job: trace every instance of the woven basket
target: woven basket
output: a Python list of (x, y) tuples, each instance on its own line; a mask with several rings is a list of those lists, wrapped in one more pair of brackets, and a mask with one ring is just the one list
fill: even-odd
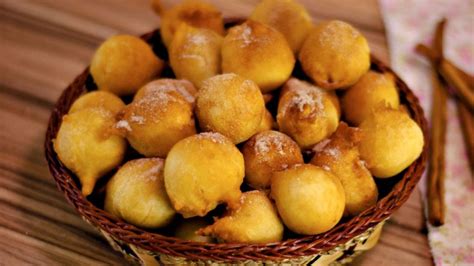
[[(68, 111), (73, 102), (83, 93), (96, 88), (87, 68), (66, 88), (55, 105), (50, 118), (45, 138), (45, 155), (50, 171), (56, 182), (58, 189), (63, 192), (68, 202), (75, 207), (82, 218), (100, 231), (105, 237), (113, 248), (123, 253), (128, 260), (146, 265), (165, 264), (222, 264), (226, 263), (241, 264), (272, 264), (281, 263), (326, 265), (330, 263), (347, 263), (356, 255), (372, 247), (377, 241), (384, 221), (406, 201), (419, 180), (424, 170), (427, 157), (427, 124), (417, 98), (402, 80), (388, 67), (372, 55), (372, 69), (382, 72), (390, 72), (395, 76), (401, 100), (414, 120), (418, 123), (423, 131), (425, 144), (421, 156), (411, 165), (399, 175), (390, 179), (376, 180), (380, 197), (376, 205), (349, 219), (344, 219), (335, 227), (326, 233), (312, 236), (303, 236), (293, 235), (281, 242), (266, 244), (246, 244), (204, 243), (186, 241), (138, 228), (114, 217), (103, 210), (100, 196), (94, 196), (88, 200), (82, 195), (77, 177), (68, 170), (59, 160), (53, 148), (52, 140), (56, 137), (62, 118)], [(151, 45), (155, 53), (161, 58), (167, 60), (168, 56), (158, 30), (140, 36)], [(107, 178), (103, 178), (97, 185), (96, 194), (102, 195)], [(300, 77), (305, 76), (297, 64), (294, 75)], [(234, 25), (242, 20), (227, 20), (226, 26)], [(168, 67), (164, 72), (164, 76), (173, 77), (172, 71)]]

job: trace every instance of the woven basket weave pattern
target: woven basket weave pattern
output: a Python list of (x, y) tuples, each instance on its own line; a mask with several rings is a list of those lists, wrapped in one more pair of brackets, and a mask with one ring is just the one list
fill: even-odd
[[(290, 239), (276, 243), (266, 244), (221, 244), (190, 242), (149, 232), (119, 220), (91, 203), (82, 194), (71, 173), (59, 160), (54, 150), (52, 141), (57, 134), (62, 118), (68, 111), (73, 102), (82, 94), (90, 88), (86, 88), (86, 84), (91, 83), (88, 68), (83, 71), (63, 92), (56, 104), (50, 118), (45, 141), (45, 154), (50, 171), (56, 182), (58, 189), (63, 192), (69, 203), (74, 206), (82, 217), (91, 224), (114, 239), (142, 250), (146, 250), (156, 255), (175, 257), (198, 261), (234, 262), (253, 261), (270, 261), (293, 260), (304, 257), (313, 257), (318, 253), (330, 251), (367, 231), (386, 219), (406, 201), (419, 180), (424, 170), (427, 157), (427, 124), (417, 98), (402, 80), (388, 67), (372, 55), (372, 69), (394, 74), (399, 89), (401, 102), (406, 105), (412, 117), (420, 126), (424, 133), (425, 143), (421, 156), (400, 175), (400, 179), (386, 196), (380, 199), (376, 205), (345, 222), (341, 223), (326, 233), (313, 236), (302, 236), (296, 239)], [(158, 29), (141, 37), (152, 45), (155, 51), (163, 49)], [(167, 54), (158, 53), (160, 57), (166, 58)]]

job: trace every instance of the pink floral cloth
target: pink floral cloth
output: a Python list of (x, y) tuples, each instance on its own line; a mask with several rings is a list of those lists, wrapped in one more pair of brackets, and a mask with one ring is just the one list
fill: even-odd
[[(429, 120), (432, 86), (430, 78), (430, 67), (424, 58), (417, 55), (414, 50), (415, 45), (420, 42), (431, 45), (434, 27), (442, 17), (448, 18), (444, 39), (445, 55), (458, 66), (470, 74), (474, 74), (474, 0), (379, 0), (382, 15), (385, 23), (391, 59), (391, 64), (393, 68), (406, 82), (419, 98)], [(452, 99), (448, 101), (448, 120), (446, 142), (446, 192), (445, 196), (446, 208), (445, 225), (437, 228), (428, 225), (429, 232), (428, 236), (435, 264), (440, 265), (474, 265), (474, 187), (455, 105)], [(426, 196), (426, 178), (420, 180), (420, 189)]]

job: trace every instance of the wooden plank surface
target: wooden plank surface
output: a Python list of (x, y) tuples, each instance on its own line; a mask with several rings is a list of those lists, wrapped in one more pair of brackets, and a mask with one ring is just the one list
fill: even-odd
[[(106, 38), (117, 33), (140, 34), (159, 26), (159, 20), (149, 8), (147, 0), (39, 0), (35, 1), (17, 0), (1, 0), (0, 5), (0, 236), (0, 265), (36, 264), (48, 265), (101, 264), (125, 264), (120, 254), (113, 251), (102, 237), (89, 225), (80, 219), (74, 210), (57, 190), (45, 163), (42, 146), (47, 120), (52, 107), (61, 92), (88, 63), (96, 47)], [(398, 211), (386, 225), (378, 245), (355, 261), (356, 265), (432, 265), (432, 260), (427, 241), (419, 192), (415, 191), (407, 203)], [(309, 10), (315, 21), (334, 18), (345, 20), (353, 24), (367, 36), (373, 52), (384, 61), (388, 63), (388, 53), (383, 26), (376, 0), (362, 1), (300, 0)], [(246, 16), (257, 1), (253, 0), (231, 1), (213, 0), (226, 16)], [(162, 1), (168, 5), (174, 1)]]

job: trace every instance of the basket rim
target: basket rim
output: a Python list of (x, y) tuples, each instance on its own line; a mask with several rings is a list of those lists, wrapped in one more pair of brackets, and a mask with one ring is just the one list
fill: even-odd
[[(82, 218), (101, 230), (106, 232), (115, 239), (151, 252), (157, 252), (165, 255), (181, 257), (192, 260), (207, 260), (229, 262), (252, 260), (261, 261), (277, 261), (310, 255), (331, 250), (361, 234), (386, 219), (406, 201), (421, 177), (426, 165), (428, 148), (428, 129), (423, 110), (419, 103), (418, 99), (401, 78), (389, 67), (371, 54), (371, 62), (373, 67), (382, 72), (389, 72), (395, 77), (401, 99), (405, 100), (408, 110), (417, 124), (421, 127), (424, 137), (424, 145), (422, 153), (417, 160), (404, 170), (403, 176), (386, 196), (378, 200), (377, 204), (322, 234), (284, 240), (279, 242), (264, 244), (207, 243), (187, 241), (150, 232), (127, 223), (116, 218), (91, 203), (82, 195), (81, 191), (75, 183), (69, 171), (59, 160), (53, 148), (53, 142), (61, 123), (63, 115), (67, 113), (72, 102), (80, 96), (85, 89), (84, 85), (89, 74), (88, 67), (64, 90), (56, 103), (49, 119), (44, 146), (46, 159), (51, 173), (59, 190), (64, 193), (66, 200), (78, 211)], [(159, 28), (140, 36), (144, 40), (149, 41), (159, 34)], [(227, 22), (235, 22), (237, 19), (228, 19)]]

